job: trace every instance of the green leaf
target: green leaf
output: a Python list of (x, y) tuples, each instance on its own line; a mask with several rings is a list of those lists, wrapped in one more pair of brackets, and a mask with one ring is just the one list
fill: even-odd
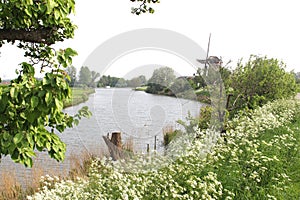
[(10, 90), (10, 96), (13, 98), (15, 98), (16, 92), (16, 88), (12, 87)]
[(14, 144), (17, 144), (21, 142), (24, 136), (24, 134), (23, 133), (19, 133), (15, 135), (13, 139)]
[(65, 51), (65, 57), (67, 58), (71, 56), (75, 56), (79, 54), (74, 50), (71, 48), (67, 48)]
[(55, 104), (58, 110), (62, 110), (63, 108), (63, 102), (57, 99), (55, 99)]
[(4, 97), (3, 95), (0, 101), (0, 111), (1, 113), (5, 110), (7, 106), (8, 98), (5, 94)]
[(51, 143), (47, 142), (46, 145), (47, 150), (50, 151), (51, 149)]
[(10, 134), (9, 133), (5, 131), (3, 134), (3, 138), (4, 140), (8, 140), (10, 138)]
[(25, 167), (32, 167), (33, 166), (33, 162), (31, 157), (27, 157), (26, 159), (25, 157), (24, 163)]
[(32, 17), (31, 11), (27, 9), (24, 10), (26, 14), (30, 17)]
[(35, 96), (34, 95), (31, 99), (31, 107), (34, 108), (38, 105), (39, 101), (39, 98)]
[(14, 143), (11, 143), (8, 148), (8, 151), (11, 156), (14, 152), (16, 148), (16, 147)]
[(24, 119), (26, 119), (26, 116), (24, 112), (22, 112), (21, 114), (20, 112), (20, 117)]
[(46, 104), (48, 105), (52, 102), (53, 98), (51, 93), (47, 92), (49, 93), (46, 93), (45, 98)]
[(28, 135), (26, 136), (27, 140), (31, 147), (34, 146), (34, 141), (31, 135), (30, 134), (26, 134)]
[(53, 0), (48, 0), (47, 3), (47, 13), (45, 14), (51, 14), (51, 13), (55, 6), (57, 6), (56, 2)]
[(27, 115), (27, 120), (31, 123), (32, 123), (40, 116), (40, 112), (36, 111), (32, 111), (34, 112), (29, 112)]

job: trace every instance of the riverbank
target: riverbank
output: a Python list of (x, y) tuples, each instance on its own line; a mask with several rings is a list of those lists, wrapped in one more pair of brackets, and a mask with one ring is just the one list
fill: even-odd
[(193, 90), (191, 89), (181, 92), (175, 93), (177, 94), (172, 93), (172, 91), (168, 90), (167, 91), (163, 90), (164, 91), (158, 91), (158, 93), (151, 93), (151, 92), (147, 90), (147, 86), (143, 86), (141, 87), (137, 87), (132, 89), (136, 91), (142, 91), (151, 94), (161, 95), (166, 96), (179, 98), (191, 100), (198, 101), (205, 104), (210, 104), (210, 94), (208, 90), (204, 88), (201, 88), (197, 90)]
[(77, 105), (84, 102), (88, 100), (90, 94), (96, 93), (94, 88), (71, 88), (72, 92), (72, 96), (69, 100), (64, 102), (64, 108), (65, 108)]
[[(112, 164), (110, 160), (93, 161), (88, 179), (79, 179), (75, 181), (63, 181), (47, 187), (47, 181), (44, 182), (44, 187), (30, 199), (42, 199), (46, 197), (50, 199), (93, 199), (98, 197), (102, 199), (123, 199), (127, 198), (146, 199), (300, 199), (300, 157), (299, 153), (300, 143), (300, 134), (299, 130), (300, 122), (299, 103), (291, 100), (287, 101), (280, 100), (266, 105), (252, 112), (242, 114), (229, 122), (231, 127), (225, 141), (220, 137), (216, 145), (212, 144), (215, 134), (213, 130), (208, 130), (204, 132), (196, 131), (196, 140), (186, 153), (182, 154), (177, 160), (165, 167), (146, 173), (127, 173), (118, 168), (118, 163)], [(138, 170), (140, 166), (131, 165), (131, 171)]]

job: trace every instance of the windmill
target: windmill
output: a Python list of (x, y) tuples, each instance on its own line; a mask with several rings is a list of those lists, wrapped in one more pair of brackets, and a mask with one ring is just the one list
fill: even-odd
[[(204, 64), (204, 74), (203, 74), (206, 84), (210, 85), (209, 89), (210, 95), (211, 105), (215, 111), (217, 115), (217, 119), (216, 123), (219, 122), (219, 126), (220, 130), (222, 133), (225, 131), (223, 122), (224, 122), (226, 110), (225, 108), (226, 100), (226, 95), (225, 90), (220, 72), (221, 69), (223, 64), (221, 56), (220, 58), (216, 56), (209, 56), (210, 44), (211, 39), (211, 35), (210, 33), (209, 37), (207, 49), (207, 52), (205, 60), (200, 59), (196, 59), (199, 63)], [(208, 75), (208, 70), (210, 74)]]
[(210, 45), (211, 37), (211, 32), (209, 35), (209, 39), (207, 49), (206, 59), (205, 60), (199, 59), (195, 59), (202, 64), (204, 64), (204, 71), (206, 77), (208, 74), (208, 66), (211, 67), (220, 67), (222, 64), (223, 63), (221, 57), (219, 58), (216, 56), (209, 56)]

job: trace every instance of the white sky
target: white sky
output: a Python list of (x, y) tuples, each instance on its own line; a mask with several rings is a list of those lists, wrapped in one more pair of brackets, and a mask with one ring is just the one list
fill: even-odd
[[(148, 14), (144, 14), (140, 16), (135, 16), (130, 13), (130, 9), (132, 5), (129, 0), (117, 0), (113, 1), (96, 0), (76, 1), (76, 15), (73, 22), (78, 25), (74, 40), (65, 41), (60, 47), (71, 47), (78, 51), (79, 55), (74, 60), (74, 65), (79, 69), (92, 51), (104, 42), (114, 36), (122, 33), (128, 31), (141, 28), (159, 28), (166, 29), (177, 32), (184, 35), (194, 41), (206, 50), (209, 33), (212, 33), (210, 55), (221, 56), (225, 63), (229, 60), (233, 60), (232, 66), (241, 58), (248, 59), (251, 54), (260, 55), (277, 58), (285, 62), (290, 70), (300, 71), (300, 28), (299, 23), (300, 15), (298, 1), (294, 0), (207, 0), (161, 0), (161, 3), (154, 6), (156, 11), (154, 15)], [(190, 73), (187, 69), (190, 68), (189, 64), (172, 55), (156, 52), (152, 56), (154, 61), (145, 59), (147, 56), (141, 52), (137, 52), (138, 55), (134, 56), (130, 54), (124, 56), (112, 63), (108, 71), (110, 74), (123, 76), (135, 67), (142, 65), (155, 64), (172, 65), (176, 68), (181, 67), (181, 74)], [(5, 46), (0, 49), (0, 77), (5, 78), (12, 78), (17, 65), (23, 61), (22, 54), (14, 47), (9, 47)]]

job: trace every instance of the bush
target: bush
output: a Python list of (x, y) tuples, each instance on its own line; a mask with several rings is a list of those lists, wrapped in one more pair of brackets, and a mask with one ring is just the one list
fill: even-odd
[(237, 67), (234, 71), (231, 77), (229, 85), (233, 91), (232, 96), (230, 100), (230, 109), (233, 110), (232, 114), (236, 113), (236, 111), (246, 108), (252, 109), (261, 106), (270, 101), (287, 98), (294, 97), (297, 90), (297, 86), (295, 80), (294, 75), (285, 71), (285, 64), (273, 58), (269, 59), (267, 57), (251, 56), (247, 63), (243, 64), (240, 62)]

